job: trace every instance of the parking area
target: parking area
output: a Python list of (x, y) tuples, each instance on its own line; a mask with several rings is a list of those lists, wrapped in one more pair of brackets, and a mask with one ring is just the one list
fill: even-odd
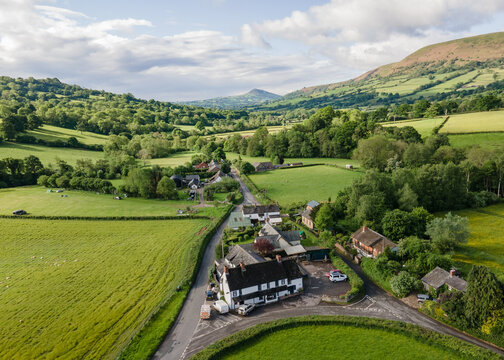
[(334, 283), (330, 281), (327, 275), (334, 267), (331, 263), (317, 262), (304, 262), (301, 264), (308, 274), (308, 278), (306, 280), (306, 284), (305, 293), (309, 294), (316, 297), (321, 297), (325, 295), (332, 298), (337, 297), (346, 293), (351, 289), (349, 282), (347, 281), (338, 282)]

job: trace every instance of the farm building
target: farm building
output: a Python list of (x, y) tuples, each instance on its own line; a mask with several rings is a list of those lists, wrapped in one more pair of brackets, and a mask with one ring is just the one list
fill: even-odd
[(250, 218), (244, 217), (242, 213), (240, 212), (232, 212), (230, 215), (228, 226), (234, 230), (238, 230), (238, 228), (243, 227), (247, 227), (252, 226), (252, 222), (251, 222)]
[(308, 247), (305, 247), (306, 253), (306, 260), (311, 261), (324, 261), (328, 259), (330, 259), (330, 250), (329, 248), (325, 248), (318, 246), (312, 246)]
[(371, 258), (376, 258), (380, 254), (384, 252), (387, 247), (393, 251), (397, 251), (397, 245), (384, 236), (373, 230), (364, 226), (352, 235), (352, 243), (353, 247), (357, 250), (360, 255)]
[(219, 162), (215, 162), (213, 159), (208, 165), (208, 172), (215, 173), (219, 172), (221, 169), (221, 164)]
[(263, 223), (268, 222), (274, 224), (282, 223), (282, 219), (280, 213), (280, 207), (276, 204), (271, 204), (269, 205), (244, 205), (242, 211), (243, 217), (247, 217), (251, 220), (253, 224), (259, 223)]
[(314, 229), (314, 219), (312, 219), (311, 214), (312, 210), (316, 207), (320, 205), (317, 201), (313, 200), (307, 204), (306, 208), (303, 212), (302, 215), (302, 221), (305, 226), (312, 230)]
[(221, 280), (221, 289), (223, 289), (225, 299), (232, 310), (240, 305), (245, 304), (256, 304), (261, 305), (276, 302), (287, 296), (295, 294), (303, 289), (303, 276), (295, 260), (291, 259), (282, 260), (281, 256), (277, 256), (276, 260), (270, 261), (259, 262), (247, 265), (243, 263), (236, 267), (232, 268), (224, 267), (223, 274)]
[(467, 288), (467, 282), (461, 278), (455, 275), (455, 270), (451, 270), (449, 272), (439, 267), (435, 268), (421, 279), (425, 289), (428, 291), (434, 290), (436, 291), (444, 285), (446, 285), (449, 290), (457, 290), (463, 292), (465, 292)]
[(256, 172), (262, 172), (275, 169), (272, 162), (255, 162), (252, 164), (254, 167)]
[(221, 181), (222, 181), (223, 178), (227, 176), (227, 175), (220, 170), (216, 172), (208, 181), (211, 185), (213, 183), (217, 183)]

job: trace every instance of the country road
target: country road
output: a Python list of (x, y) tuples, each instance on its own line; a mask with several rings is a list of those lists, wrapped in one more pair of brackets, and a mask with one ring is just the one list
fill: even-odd
[[(229, 218), (227, 218), (214, 235), (206, 248), (196, 280), (192, 287), (180, 312), (176, 321), (171, 330), (167, 335), (154, 355), (152, 359), (174, 360), (182, 358), (186, 349), (189, 344), (198, 325), (200, 317), (200, 310), (205, 300), (204, 293), (208, 284), (208, 269), (213, 265), (215, 248), (222, 236), (224, 230), (227, 225)], [(231, 173), (232, 177), (239, 181), (244, 198), (243, 204), (252, 204), (257, 203), (256, 199), (236, 173)]]
[[(220, 315), (211, 320), (200, 321), (199, 316), (200, 307), (204, 302), (204, 291), (208, 283), (208, 269), (214, 261), (214, 250), (220, 239), (229, 219), (226, 219), (214, 236), (206, 249), (202, 264), (195, 283), (189, 294), (180, 314), (173, 327), (155, 354), (153, 359), (173, 360), (188, 359), (193, 355), (215, 342), (236, 332), (264, 322), (296, 316), (317, 315), (342, 315), (379, 318), (407, 322), (444, 334), (453, 336), (467, 342), (490, 350), (504, 357), (504, 351), (499, 348), (440, 323), (414, 309), (387, 293), (365, 277), (360, 267), (344, 259), (343, 260), (364, 280), (366, 297), (356, 303), (344, 306), (321, 303), (320, 298), (310, 293), (309, 286), (301, 296), (256, 309), (250, 316), (244, 318), (232, 314)], [(236, 173), (232, 173), (233, 178), (239, 181), (244, 198), (243, 204), (258, 204), (257, 200)]]

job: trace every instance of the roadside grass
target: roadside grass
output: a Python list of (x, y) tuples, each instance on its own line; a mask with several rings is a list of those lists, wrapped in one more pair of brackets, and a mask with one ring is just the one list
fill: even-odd
[(454, 147), (459, 148), (468, 147), (478, 145), (483, 148), (487, 148), (491, 149), (500, 146), (504, 145), (504, 132), (495, 132), (493, 133), (482, 133), (466, 134), (448, 135), (450, 144)]
[(213, 344), (194, 356), (193, 360), (228, 359), (286, 359), (357, 359), (361, 360), (384, 359), (498, 359), (499, 355), (449, 336), (401, 322), (367, 318), (336, 316), (311, 316), (277, 320), (269, 323), (260, 324), (232, 335)]
[(414, 128), (424, 138), (428, 136), (432, 135), (432, 130), (441, 124), (444, 118), (438, 117), (439, 118), (423, 119), (416, 119), (400, 121), (382, 123), (381, 125), (385, 127), (391, 127), (395, 126), (398, 127), (403, 127), (410, 126)]
[(191, 163), (191, 157), (197, 153), (193, 151), (184, 151), (182, 152), (176, 153), (169, 157), (152, 159), (151, 159), (146, 162), (150, 165), (157, 165), (161, 167), (175, 167), (180, 165), (184, 165), (188, 162)]
[(55, 164), (58, 158), (67, 162), (72, 165), (75, 165), (76, 161), (80, 159), (90, 159), (94, 161), (101, 159), (105, 157), (103, 152), (68, 148), (49, 147), (30, 144), (21, 144), (9, 142), (0, 143), (0, 159), (8, 157), (21, 159), (33, 155), (39, 158), (44, 165)]
[(492, 111), (472, 113), (451, 115), (449, 119), (440, 131), (440, 133), (449, 134), (483, 132), (504, 132), (504, 110), (499, 111)]
[[(314, 164), (326, 164), (336, 166), (345, 167), (347, 163), (351, 165), (355, 168), (358, 168), (360, 166), (358, 161), (350, 159), (338, 158), (285, 158), (283, 163), (295, 163), (300, 162), (305, 165)], [(241, 157), (242, 161), (246, 161), (251, 163), (256, 162), (267, 162), (272, 161), (266, 157), (252, 157), (245, 155), (240, 155), (235, 153), (227, 152), (226, 155), (227, 159), (232, 160), (239, 159), (237, 158)]]
[[(198, 202), (190, 201), (164, 200), (156, 199), (128, 198), (117, 201), (112, 194), (97, 194), (93, 192), (66, 190), (61, 194), (56, 192), (48, 193), (46, 188), (39, 186), (26, 186), (23, 187), (0, 189), (0, 215), (11, 215), (13, 210), (22, 209), (35, 216), (88, 216), (92, 217), (137, 216), (175, 216), (178, 209), (184, 209), (188, 206), (195, 206)], [(214, 217), (214, 207), (198, 209), (197, 215), (205, 215)], [(61, 195), (68, 195), (68, 197), (61, 197)]]
[(98, 134), (84, 131), (82, 133), (76, 130), (63, 128), (49, 125), (42, 125), (39, 129), (35, 130), (31, 130), (27, 131), (27, 134), (35, 137), (41, 139), (48, 141), (53, 141), (60, 140), (65, 141), (70, 137), (74, 137), (81, 143), (89, 145), (94, 144), (105, 144), (108, 139), (107, 135)]
[(307, 202), (311, 200), (324, 201), (330, 197), (334, 199), (337, 195), (339, 191), (348, 186), (356, 179), (362, 176), (363, 172), (356, 170), (348, 170), (330, 166), (323, 165), (319, 166), (301, 167), (289, 169), (281, 169), (249, 175), (250, 180), (260, 189), (266, 189), (266, 195), (274, 201), (278, 201), (281, 206), (285, 206), (297, 202)]
[(0, 315), (0, 335), (3, 340), (0, 345), (0, 358), (13, 359), (59, 358), (64, 359), (88, 358), (93, 359), (114, 359), (157, 309), (174, 294), (177, 286), (187, 284), (191, 278), (202, 241), (201, 232), (210, 225), (211, 221), (203, 219), (154, 221), (35, 220), (31, 219), (0, 219), (2, 234), (0, 238), (0, 250), (2, 257), (0, 264), (0, 301), (2, 308)]
[(470, 231), (470, 236), (467, 243), (460, 246), (457, 250), (454, 256), (454, 260), (467, 266), (472, 264), (483, 265), (493, 270), (500, 280), (504, 282), (504, 237), (501, 232), (504, 227), (504, 203), (499, 204), (480, 209), (471, 209), (452, 212), (455, 214), (468, 218)]

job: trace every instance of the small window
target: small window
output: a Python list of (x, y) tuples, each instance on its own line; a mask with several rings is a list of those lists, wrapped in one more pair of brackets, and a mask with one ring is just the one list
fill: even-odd
[(285, 285), (285, 280), (281, 280), (281, 285)]
[(262, 290), (262, 286), (260, 283), (258, 286), (258, 290), (261, 291)]
[(238, 291), (233, 291), (232, 294), (233, 297), (237, 297), (239, 293)]

